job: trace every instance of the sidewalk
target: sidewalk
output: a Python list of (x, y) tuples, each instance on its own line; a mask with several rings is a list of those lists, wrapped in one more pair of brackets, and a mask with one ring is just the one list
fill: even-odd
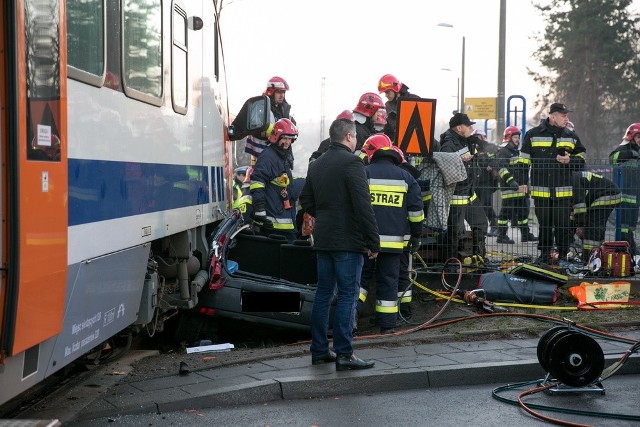
[[(80, 379), (79, 383), (38, 406), (37, 413), (33, 409), (19, 418), (58, 419), (61, 423), (113, 418), (119, 415), (138, 413), (162, 413), (186, 409), (193, 409), (349, 394), (481, 384), (510, 383), (543, 378), (545, 374), (537, 359), (538, 338), (463, 342), (445, 342), (430, 344), (407, 344), (399, 347), (390, 340), (355, 341), (356, 353), (361, 358), (375, 360), (375, 367), (367, 370), (336, 372), (334, 363), (312, 366), (308, 346), (286, 349), (263, 359), (258, 356), (240, 363), (195, 370), (186, 375), (178, 375), (178, 365), (173, 373), (164, 372), (153, 378), (136, 378), (132, 362), (156, 353), (148, 351), (134, 351), (115, 368), (109, 365), (103, 366)], [(597, 338), (605, 356), (605, 368), (621, 357), (631, 344)], [(640, 358), (636, 353), (617, 374), (640, 374)], [(640, 330), (619, 335), (639, 341)], [(225, 353), (216, 353), (221, 359)]]

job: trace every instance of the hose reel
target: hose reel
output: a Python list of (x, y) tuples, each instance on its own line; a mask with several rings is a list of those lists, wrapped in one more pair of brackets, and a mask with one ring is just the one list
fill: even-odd
[(540, 365), (555, 379), (571, 387), (585, 387), (596, 383), (602, 374), (604, 367), (604, 354), (601, 347), (593, 338), (566, 326), (557, 326), (547, 331), (541, 338), (537, 347), (537, 355)]

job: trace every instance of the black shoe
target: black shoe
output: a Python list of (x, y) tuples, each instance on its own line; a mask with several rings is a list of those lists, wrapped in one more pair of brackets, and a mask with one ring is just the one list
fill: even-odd
[(375, 362), (362, 360), (353, 354), (351, 356), (347, 356), (343, 355), (338, 356), (336, 360), (336, 371), (340, 371), (361, 369), (365, 369), (372, 368), (375, 364)]
[(312, 365), (316, 365), (326, 363), (335, 362), (336, 360), (336, 353), (330, 350), (326, 353), (327, 354), (316, 356), (312, 356)]
[(496, 241), (497, 243), (506, 244), (514, 244), (515, 242), (515, 241), (511, 239), (505, 234), (506, 235), (500, 235), (498, 236)]
[(393, 334), (397, 331), (393, 328), (381, 328), (380, 330), (380, 334), (383, 335)]
[(531, 233), (529, 233), (527, 234), (522, 236), (521, 242), (537, 242), (538, 240), (538, 238)]

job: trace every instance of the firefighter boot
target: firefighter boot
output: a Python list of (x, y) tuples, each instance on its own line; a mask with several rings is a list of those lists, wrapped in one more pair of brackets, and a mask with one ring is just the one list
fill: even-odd
[(496, 240), (497, 243), (504, 244), (514, 244), (515, 242), (514, 240), (510, 239), (507, 235), (507, 227), (505, 226), (499, 226), (498, 229), (498, 236)]
[(478, 255), (484, 258), (486, 254), (485, 239), (485, 232), (480, 229), (472, 229), (472, 249), (474, 255)]
[(524, 226), (520, 228), (521, 232), (521, 242), (537, 242), (538, 238), (533, 235), (530, 231), (528, 226)]

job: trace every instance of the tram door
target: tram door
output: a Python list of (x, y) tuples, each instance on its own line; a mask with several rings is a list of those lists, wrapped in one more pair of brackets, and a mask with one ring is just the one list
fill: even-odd
[(37, 353), (39, 343), (58, 334), (62, 329), (66, 288), (67, 250), (67, 199), (68, 185), (66, 127), (66, 46), (64, 12), (65, 0), (0, 0), (1, 11), (0, 22), (0, 100), (1, 104), (0, 127), (2, 166), (0, 177), (0, 201), (2, 217), (1, 237), (2, 281), (0, 285), (0, 365), (5, 357), (24, 352)]

